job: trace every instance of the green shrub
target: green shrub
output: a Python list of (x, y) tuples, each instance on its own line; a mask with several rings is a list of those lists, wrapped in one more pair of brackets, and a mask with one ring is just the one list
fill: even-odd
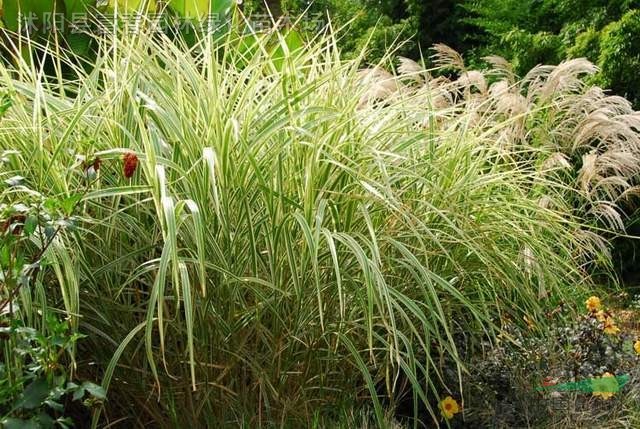
[(582, 57), (595, 59), (600, 57), (601, 33), (591, 26), (585, 31), (578, 34), (575, 40), (575, 44), (568, 49), (567, 54), (570, 58), (578, 58)]
[[(68, 321), (59, 321), (51, 313), (43, 323), (44, 331), (39, 331), (33, 328), (22, 326), (18, 319), (11, 320), (10, 326), (0, 328), (3, 344), (3, 360), (0, 364), (0, 424), (9, 429), (14, 428), (37, 427), (37, 428), (74, 427), (76, 423), (87, 423), (90, 410), (86, 410), (81, 407), (95, 408), (107, 398), (103, 388), (91, 382), (75, 383), (72, 379), (71, 372), (63, 359), (73, 354), (77, 342), (82, 336), (73, 332)], [(78, 418), (78, 404), (85, 414), (84, 422)], [(70, 415), (75, 402), (75, 417)], [(0, 318), (0, 324), (6, 322)]]
[[(71, 416), (73, 410), (83, 409), (77, 405), (89, 393), (83, 404), (92, 407), (105, 399), (105, 392), (101, 387), (89, 382), (78, 384), (74, 373), (76, 342), (85, 336), (78, 333), (78, 289), (75, 284), (64, 282), (64, 274), (72, 270), (70, 252), (61, 245), (64, 235), (71, 233), (78, 226), (77, 208), (83, 194), (69, 189), (64, 194), (54, 196), (36, 191), (25, 177), (13, 174), (19, 152), (5, 149), (0, 155), (0, 277), (2, 286), (0, 290), (0, 395), (0, 424), (7, 428), (36, 427), (40, 428), (67, 427), (81, 420)], [(15, 91), (3, 93), (0, 108), (0, 119), (9, 112), (14, 103)], [(67, 318), (60, 320), (54, 309), (64, 303), (68, 311)], [(91, 180), (87, 177), (81, 185), (85, 190)], [(89, 411), (84, 410), (86, 423)], [(55, 293), (49, 294), (51, 288), (55, 288)]]
[(637, 104), (640, 103), (640, 90), (637, 83), (637, 77), (640, 70), (640, 9), (627, 12), (620, 20), (607, 25), (603, 30), (600, 45), (598, 63), (602, 71), (601, 78), (604, 86), (611, 89), (616, 93), (623, 95)]
[(518, 74), (524, 74), (537, 64), (557, 64), (565, 58), (585, 57), (599, 66), (602, 72), (595, 79), (601, 85), (612, 90), (617, 94), (628, 97), (638, 108), (639, 99), (631, 77), (638, 72), (637, 32), (640, 3), (634, 0), (603, 1), (599, 0), (581, 1), (553, 0), (535, 1), (492, 0), (480, 2), (469, 0), (463, 4), (471, 16), (462, 18), (476, 28), (472, 35), (479, 57), (488, 53), (499, 54), (514, 62)]
[(553, 34), (545, 32), (540, 32), (533, 34), (520, 30), (515, 29), (504, 35), (503, 42), (509, 46), (513, 53), (511, 59), (516, 70), (520, 73), (525, 73), (540, 64), (557, 64), (563, 59), (561, 39), (557, 36)]

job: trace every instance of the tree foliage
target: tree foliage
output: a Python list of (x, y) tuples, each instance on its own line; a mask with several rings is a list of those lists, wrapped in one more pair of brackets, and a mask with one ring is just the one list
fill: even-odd
[(640, 2), (636, 0), (489, 0), (483, 1), (465, 0), (464, 7), (469, 15), (464, 20), (475, 27), (476, 31), (471, 33), (477, 56), (497, 53), (511, 60), (519, 73), (525, 73), (537, 64), (558, 63), (566, 58), (586, 57), (600, 67), (601, 72), (596, 78), (598, 83), (631, 100), (637, 107), (640, 102), (640, 90), (633, 84), (640, 62), (640, 35)]
[(585, 57), (599, 66), (602, 72), (595, 78), (597, 83), (611, 89), (617, 94), (628, 97), (636, 107), (640, 106), (640, 92), (634, 84), (635, 72), (640, 64), (639, 17), (640, 0), (452, 0), (357, 0), (346, 2), (338, 0), (285, 0), (277, 1), (249, 0), (244, 2), (246, 11), (250, 14), (267, 4), (273, 9), (277, 6), (278, 12), (296, 16), (304, 13), (323, 16), (330, 15), (334, 29), (347, 25), (348, 34), (340, 39), (343, 52), (347, 54), (361, 51), (366, 46), (369, 53), (367, 59), (373, 63), (382, 58), (394, 41), (407, 41), (395, 53), (418, 59), (435, 43), (444, 43), (465, 54), (472, 64), (478, 63), (483, 56), (498, 54), (510, 60), (518, 74), (523, 75), (539, 64), (559, 64), (563, 59)]
[[(406, 42), (396, 52), (401, 55), (419, 57), (421, 53), (434, 43), (443, 42), (462, 50), (466, 47), (464, 28), (461, 28), (460, 0), (449, 1), (443, 0), (357, 0), (346, 2), (338, 0), (282, 0), (280, 4), (282, 12), (295, 17), (307, 12), (308, 16), (330, 16), (333, 26), (338, 28), (344, 26), (348, 26), (348, 37), (342, 37), (342, 50), (347, 55), (359, 52), (366, 45), (369, 52), (368, 59), (372, 62), (377, 62), (396, 41)], [(245, 12), (251, 13), (264, 10), (265, 1), (260, 0), (244, 1)], [(279, 2), (268, 1), (269, 7)]]

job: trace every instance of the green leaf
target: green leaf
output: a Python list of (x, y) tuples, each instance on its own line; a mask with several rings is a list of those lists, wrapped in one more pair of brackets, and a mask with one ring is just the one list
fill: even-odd
[(234, 4), (234, 0), (210, 0), (210, 9), (212, 14), (218, 14), (221, 16), (227, 15), (231, 10)]
[(26, 236), (31, 236), (35, 231), (37, 227), (38, 223), (38, 218), (35, 216), (30, 216), (26, 219), (24, 227), (24, 232)]
[(9, 266), (9, 265), (11, 261), (11, 251), (10, 246), (5, 245), (1, 247), (0, 248), (0, 266), (4, 268)]
[(73, 401), (77, 401), (82, 399), (83, 398), (85, 393), (85, 389), (83, 387), (79, 387), (74, 393), (72, 397)]
[(88, 381), (83, 383), (81, 387), (94, 397), (102, 400), (106, 399), (106, 390), (101, 386)]
[(90, 9), (96, 5), (96, 0), (64, 0), (65, 10), (67, 19), (73, 19), (74, 14), (78, 14), (87, 13)]
[(54, 198), (47, 198), (43, 204), (45, 209), (49, 211), (53, 211), (58, 208), (59, 204), (58, 200)]
[(236, 63), (239, 68), (244, 68), (250, 62), (251, 58), (259, 52), (260, 42), (257, 36), (253, 33), (249, 33), (241, 36), (233, 46), (234, 52), (237, 56)]
[[(0, 117), (2, 117), (9, 109), (13, 104), (13, 101), (10, 95), (6, 93), (3, 93), (0, 97)], [(1, 3), (0, 5), (0, 11), (1, 9)]]
[(34, 409), (40, 407), (49, 394), (49, 387), (46, 380), (41, 378), (34, 381), (28, 386), (23, 393), (22, 397), (18, 403), (17, 407), (23, 409)]
[(169, 7), (181, 17), (188, 19), (203, 19), (209, 12), (209, 0), (169, 0)]
[(65, 35), (65, 39), (69, 47), (76, 55), (83, 56), (88, 54), (92, 39), (90, 35), (85, 34), (73, 33)]
[(49, 241), (54, 235), (56, 231), (55, 228), (50, 225), (47, 225), (44, 230), (45, 236)]
[(65, 429), (69, 429), (73, 427), (73, 420), (67, 417), (61, 417), (56, 420), (56, 422), (61, 428)]
[(34, 420), (39, 423), (39, 428), (41, 429), (45, 429), (54, 428), (55, 422), (49, 415), (43, 412), (42, 411)]
[(288, 57), (292, 57), (298, 55), (304, 47), (304, 42), (300, 34), (296, 31), (290, 30), (280, 39), (278, 44), (272, 52), (272, 57), (274, 65), (278, 71), (282, 71), (284, 64), (284, 60)]
[(117, 3), (118, 12), (121, 13), (134, 12), (139, 10), (146, 5), (145, 3), (148, 3), (147, 12), (155, 12), (157, 7), (155, 0), (150, 0), (147, 2), (144, 0), (109, 0), (107, 8), (112, 11), (115, 10)]
[(70, 216), (73, 212), (78, 202), (81, 200), (82, 196), (81, 194), (74, 194), (66, 198), (60, 202), (60, 206), (65, 214)]
[(33, 420), (24, 420), (16, 418), (7, 418), (2, 421), (2, 428), (7, 429), (40, 429), (40, 428), (37, 422)]
[(45, 400), (44, 403), (47, 406), (52, 409), (56, 411), (63, 412), (64, 410), (64, 406), (61, 404), (55, 401), (51, 400)]
[[(46, 19), (50, 20), (54, 13), (61, 11), (61, 5), (57, 8), (55, 0), (4, 0), (3, 11), (4, 22), (7, 28), (12, 31), (18, 31), (21, 25), (25, 25), (25, 16), (29, 21), (28, 25), (33, 25), (41, 28)], [(20, 23), (20, 13), (22, 16), (22, 23)]]
[(19, 18), (20, 8), (17, 0), (5, 0), (3, 7), (3, 21), (7, 29), (15, 32), (18, 31), (19, 25)]

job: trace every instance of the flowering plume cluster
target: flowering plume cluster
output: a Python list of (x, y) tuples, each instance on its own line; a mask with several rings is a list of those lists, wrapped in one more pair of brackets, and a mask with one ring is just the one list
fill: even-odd
[[(552, 186), (541, 186), (540, 205), (550, 209), (559, 208), (569, 200), (578, 209), (576, 213), (585, 223), (617, 231), (624, 231), (626, 206), (635, 207), (630, 197), (639, 191), (634, 179), (640, 174), (640, 112), (635, 112), (630, 102), (622, 97), (608, 95), (605, 90), (589, 83), (588, 76), (595, 74), (598, 68), (584, 58), (567, 60), (555, 66), (541, 65), (535, 67), (522, 78), (518, 77), (509, 61), (499, 56), (484, 57), (489, 69), (473, 70), (466, 65), (463, 56), (446, 45), (438, 44), (433, 47), (432, 61), (436, 68), (428, 69), (409, 59), (401, 58), (397, 76), (377, 67), (361, 71), (361, 83), (364, 90), (359, 109), (377, 108), (381, 101), (387, 104), (396, 103), (411, 110), (418, 126), (441, 132), (456, 130), (473, 130), (482, 146), (495, 149), (506, 154), (516, 149), (520, 157), (536, 164), (540, 175), (563, 184), (562, 190)], [(603, 236), (581, 227), (576, 232), (587, 245), (580, 256), (588, 259), (607, 245)]]

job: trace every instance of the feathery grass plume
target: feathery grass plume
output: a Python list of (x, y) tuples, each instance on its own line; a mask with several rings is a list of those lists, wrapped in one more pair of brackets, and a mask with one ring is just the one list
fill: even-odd
[(614, 203), (606, 201), (601, 201), (594, 205), (593, 205), (589, 212), (593, 214), (598, 218), (601, 219), (603, 223), (613, 230), (624, 231), (625, 229), (625, 224), (621, 214), (620, 213), (617, 206)]
[[(465, 369), (458, 343), (494, 337), (500, 317), (509, 313), (516, 320), (578, 294), (592, 282), (584, 267), (591, 255), (607, 260), (600, 243), (564, 199), (567, 186), (545, 177), (538, 164), (566, 145), (554, 127), (563, 125), (563, 112), (548, 111), (552, 119), (537, 117), (538, 112), (556, 105), (498, 111), (486, 90), (467, 99), (454, 99), (457, 83), (437, 78), (408, 89), (381, 69), (358, 72), (359, 63), (339, 60), (332, 37), (320, 38), (297, 52), (288, 51), (276, 34), (257, 37), (251, 54), (238, 49), (245, 36), (230, 33), (223, 42), (204, 38), (191, 49), (179, 38), (123, 31), (98, 39), (100, 47), (92, 68), (79, 67), (62, 52), (48, 50), (50, 59), (71, 72), (49, 76), (32, 63), (0, 66), (0, 84), (16, 94), (13, 106), (2, 119), (0, 149), (18, 150), (22, 156), (10, 169), (52, 194), (63, 194), (84, 179), (83, 172), (70, 168), (77, 156), (90, 154), (103, 160), (95, 190), (85, 196), (83, 224), (59, 246), (78, 269), (59, 271), (60, 284), (45, 276), (48, 302), (56, 304), (69, 289), (81, 298), (64, 302), (66, 313), (78, 315), (81, 331), (93, 333), (78, 351), (81, 359), (93, 362), (109, 393), (103, 424), (122, 418), (176, 427), (209, 427), (263, 419), (293, 426), (308, 426), (317, 413), (329, 415), (344, 403), (373, 408), (380, 425), (385, 421), (384, 403), (392, 408), (403, 396), (423, 405), (436, 423), (438, 397)], [(137, 153), (135, 184), (118, 174), (125, 153)], [(465, 70), (461, 56), (444, 46), (437, 48), (440, 64)], [(528, 128), (508, 134), (510, 145), (497, 145), (495, 138), (526, 115)], [(37, 293), (32, 302), (21, 296), (20, 308), (35, 315), (46, 296)], [(616, 220), (604, 205), (597, 214)], [(561, 80), (554, 87), (578, 88)], [(544, 194), (555, 204), (538, 204)], [(526, 97), (531, 104), (542, 97)]]
[(500, 56), (493, 55), (481, 58), (492, 66), (488, 73), (496, 76), (503, 79), (510, 85), (515, 84), (517, 77), (514, 71), (513, 66), (509, 61), (504, 58)]
[[(570, 159), (583, 159), (571, 168), (576, 174), (565, 174), (560, 178), (566, 186), (563, 198), (577, 201), (576, 206), (585, 220), (616, 230), (620, 229), (620, 218), (625, 217), (618, 203), (629, 205), (637, 183), (637, 176), (640, 172), (640, 112), (634, 112), (629, 102), (621, 97), (606, 95), (602, 89), (587, 85), (583, 77), (594, 73), (597, 68), (583, 58), (566, 61), (557, 66), (537, 66), (517, 83), (514, 75), (509, 75), (507, 65), (498, 57), (490, 57), (486, 59), (493, 67), (485, 73), (504, 77), (487, 88), (485, 75), (480, 71), (466, 69), (460, 56), (447, 47), (438, 46), (439, 69), (448, 70), (454, 63), (456, 69), (463, 71), (455, 83), (447, 87), (452, 103), (435, 105), (440, 108), (448, 107), (450, 121), (425, 122), (425, 126), (473, 127), (486, 138), (491, 138), (498, 147), (508, 150), (518, 150), (532, 162), (542, 162), (544, 170), (549, 169), (551, 160), (562, 161), (565, 170)], [(606, 209), (589, 209), (593, 205), (597, 205), (600, 200), (604, 200)], [(413, 92), (425, 98), (431, 91), (418, 89)], [(464, 88), (463, 98), (455, 96), (458, 87)], [(426, 117), (443, 117), (439, 111)], [(607, 216), (591, 216), (606, 210)], [(614, 216), (610, 210), (616, 210), (618, 215)], [(423, 86), (429, 89), (430, 81)]]
[(598, 70), (596, 66), (584, 58), (565, 60), (558, 65), (548, 69), (549, 73), (544, 79), (544, 84), (537, 89), (537, 95), (542, 103), (559, 93), (575, 93), (580, 92), (585, 88), (586, 84), (582, 77), (595, 74)]
[(579, 93), (584, 90), (587, 85), (581, 77), (593, 74), (597, 71), (597, 67), (585, 59), (572, 59), (564, 61), (557, 66), (543, 65), (539, 65), (535, 67), (524, 76), (521, 83), (521, 87), (526, 90), (530, 98), (534, 101), (542, 103), (546, 103), (553, 99), (563, 95)]
[(502, 95), (507, 94), (511, 91), (510, 87), (510, 83), (506, 80), (499, 80), (490, 85), (489, 90), (489, 95), (497, 99)]
[[(425, 118), (420, 122), (427, 130), (464, 129), (471, 128), (501, 152), (501, 158), (515, 158), (541, 166), (541, 174), (550, 176), (531, 189), (535, 193), (546, 193), (550, 201), (567, 201), (565, 207), (585, 222), (584, 228), (602, 228), (605, 235), (624, 230), (625, 217), (624, 210), (634, 210), (640, 164), (640, 113), (634, 112), (629, 102), (622, 97), (606, 95), (603, 89), (586, 84), (584, 77), (594, 73), (597, 69), (584, 58), (566, 61), (557, 66), (537, 66), (519, 81), (509, 73), (507, 65), (497, 57), (486, 58), (492, 68), (485, 72), (466, 69), (459, 54), (447, 47), (442, 45), (435, 47), (437, 68), (428, 72), (435, 74), (457, 70), (461, 73), (457, 81), (442, 84), (434, 79), (427, 80), (422, 87), (410, 88), (412, 108), (417, 111), (413, 116)], [(503, 77), (487, 88), (485, 74)], [(550, 186), (546, 180), (555, 180), (561, 182), (562, 187)], [(592, 249), (602, 249), (597, 243)], [(596, 237), (587, 233), (584, 237)]]
[(441, 43), (433, 45), (432, 49), (433, 53), (431, 57), (432, 60), (437, 67), (444, 68), (449, 68), (458, 71), (465, 71), (466, 69), (463, 57), (457, 51), (444, 44)]
[(545, 171), (561, 169), (572, 169), (573, 167), (569, 161), (568, 157), (564, 154), (560, 152), (552, 153), (549, 158), (546, 159), (542, 165), (542, 170)]
[(483, 73), (479, 71), (475, 70), (471, 70), (462, 73), (460, 77), (456, 80), (456, 84), (465, 89), (470, 91), (473, 86), (482, 94), (486, 94), (487, 90), (487, 84)]
[(369, 69), (365, 69), (358, 72), (362, 86), (366, 88), (366, 92), (362, 96), (359, 105), (361, 107), (382, 100), (386, 100), (402, 91), (403, 85), (397, 78), (390, 73), (380, 67), (377, 67)]
[(425, 71), (423, 66), (412, 60), (408, 58), (402, 57), (398, 57), (399, 64), (398, 69), (398, 73), (401, 77), (410, 79), (411, 80), (418, 84), (424, 83), (426, 77), (427, 79), (431, 79), (431, 76)]

